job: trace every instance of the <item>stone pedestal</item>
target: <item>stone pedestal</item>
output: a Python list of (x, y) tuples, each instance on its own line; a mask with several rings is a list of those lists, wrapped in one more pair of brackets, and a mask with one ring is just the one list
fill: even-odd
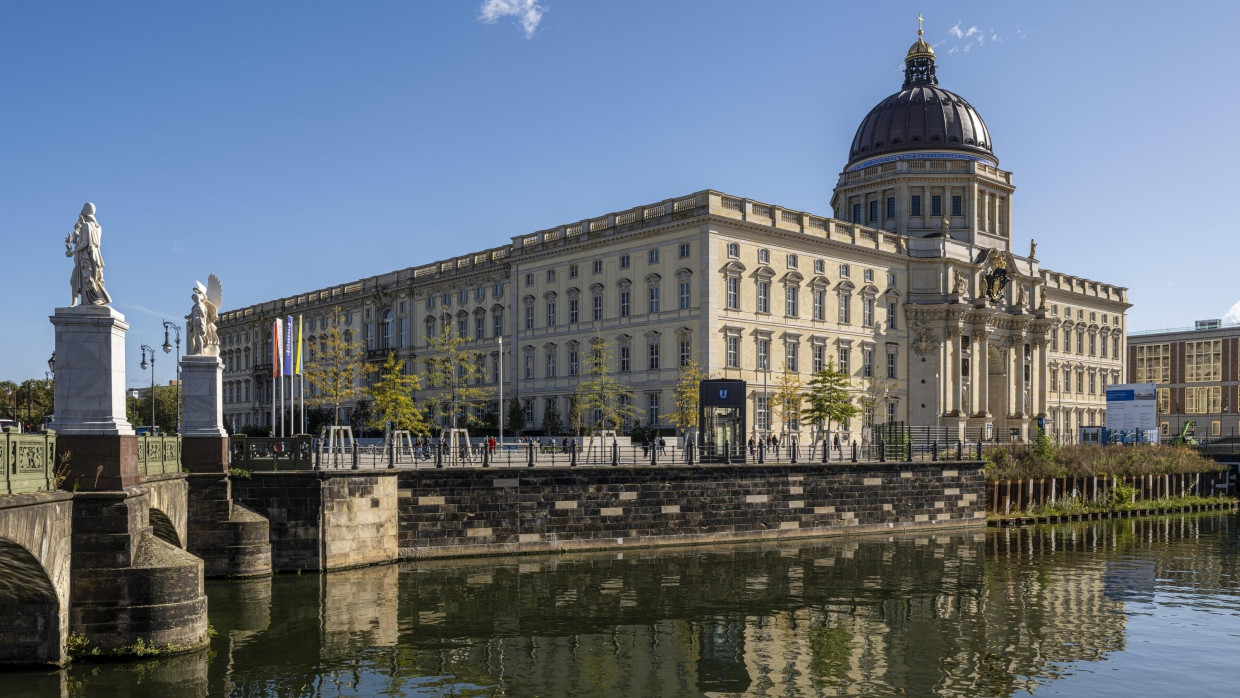
[(182, 436), (187, 437), (226, 437), (222, 417), (222, 380), (223, 362), (216, 356), (192, 355), (183, 357), (180, 362), (181, 371), (182, 421), (180, 432)]
[(134, 433), (127, 419), (125, 407), (125, 334), (129, 327), (121, 314), (108, 306), (89, 305), (56, 309), (50, 320), (55, 327), (56, 373), (55, 389), (56, 425), (60, 435), (130, 435)]

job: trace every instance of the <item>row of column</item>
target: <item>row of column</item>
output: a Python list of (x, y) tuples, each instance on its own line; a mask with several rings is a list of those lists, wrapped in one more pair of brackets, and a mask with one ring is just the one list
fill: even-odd
[[(971, 363), (968, 389), (970, 414), (964, 415), (963, 403), (965, 391), (962, 359), (966, 356), (964, 344), (965, 335), (958, 331), (948, 335), (943, 358), (946, 363), (943, 374), (952, 376), (950, 381), (943, 381), (943, 403), (949, 415), (975, 416), (986, 413), (989, 408), (989, 363), (990, 335), (985, 332), (975, 332), (972, 338)], [(1001, 349), (1003, 353), (1004, 371), (1009, 386), (1005, 407), (1006, 413), (1002, 417), (1017, 415), (1028, 417), (1046, 414), (1045, 375), (1047, 363), (1045, 342), (1031, 342), (1028, 360), (1024, 357), (1024, 344), (1019, 337), (1014, 337), (1011, 343)], [(1024, 381), (1026, 365), (1029, 370), (1029, 382)]]

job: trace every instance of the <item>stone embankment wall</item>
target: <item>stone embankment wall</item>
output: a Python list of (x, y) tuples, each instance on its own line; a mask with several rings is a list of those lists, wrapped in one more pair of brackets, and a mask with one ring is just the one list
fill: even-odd
[(337, 569), (397, 560), (397, 479), (394, 471), (344, 471), (340, 472), (290, 471), (254, 471), (249, 479), (232, 478), (232, 499), (268, 518), (270, 525), (272, 569), (276, 571), (320, 570)]
[(517, 469), (424, 469), (399, 471), (399, 539), (400, 557), (431, 557), (643, 545), (696, 543), (984, 524), (984, 476), (981, 462), (926, 463), (755, 465), (680, 467), (598, 467)]

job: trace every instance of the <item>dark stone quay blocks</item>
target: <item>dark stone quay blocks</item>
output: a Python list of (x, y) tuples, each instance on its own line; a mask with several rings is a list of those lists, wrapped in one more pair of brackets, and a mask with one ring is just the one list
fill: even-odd
[(523, 470), (400, 470), (397, 478), (400, 558), (428, 557), (728, 541), (957, 526), (984, 526), (984, 474), (981, 462), (936, 463), (725, 465), (692, 467), (588, 467)]

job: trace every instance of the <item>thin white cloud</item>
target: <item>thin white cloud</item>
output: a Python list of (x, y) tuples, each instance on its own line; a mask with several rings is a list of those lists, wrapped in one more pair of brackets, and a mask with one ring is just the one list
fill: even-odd
[(117, 303), (116, 306), (126, 309), (130, 309), (153, 316), (165, 319), (170, 319), (176, 320), (179, 316), (175, 313), (165, 313), (145, 307), (141, 305), (128, 303)]
[(1223, 317), (1224, 322), (1235, 323), (1240, 322), (1240, 299), (1234, 304), (1233, 304)]
[(488, 24), (492, 24), (504, 17), (514, 17), (520, 25), (524, 34), (527, 39), (532, 38), (547, 8), (534, 0), (484, 0), (479, 12), (479, 20)]
[(949, 38), (942, 42), (945, 53), (950, 54), (964, 52), (966, 53), (985, 44), (988, 38), (993, 43), (1002, 42), (1001, 38), (994, 29), (984, 30), (975, 25), (964, 26), (962, 21), (958, 21), (946, 32)]

